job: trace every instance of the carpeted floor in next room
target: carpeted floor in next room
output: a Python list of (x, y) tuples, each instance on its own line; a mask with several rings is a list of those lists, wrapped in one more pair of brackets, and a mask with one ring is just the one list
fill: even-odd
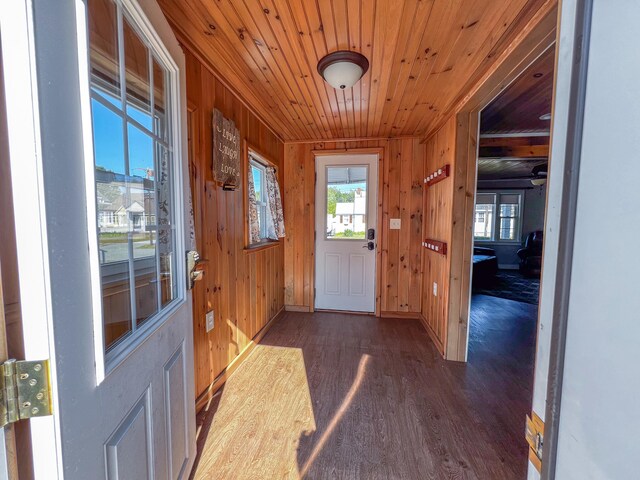
[(540, 279), (525, 276), (516, 270), (499, 270), (493, 280), (489, 280), (481, 285), (474, 285), (473, 289), (473, 293), (508, 299), (535, 305), (538, 304), (540, 284)]

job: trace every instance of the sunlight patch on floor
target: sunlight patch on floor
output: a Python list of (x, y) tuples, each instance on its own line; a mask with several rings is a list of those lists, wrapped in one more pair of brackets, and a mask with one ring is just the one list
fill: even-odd
[[(314, 432), (316, 428), (303, 353), (300, 349), (259, 345), (249, 359), (230, 377), (221, 393), (217, 410), (210, 425), (204, 424), (198, 426), (200, 432), (208, 436), (194, 478), (299, 478), (297, 452), (299, 439)], [(215, 472), (208, 468), (215, 463), (217, 467)], [(220, 469), (221, 464), (229, 467)]]

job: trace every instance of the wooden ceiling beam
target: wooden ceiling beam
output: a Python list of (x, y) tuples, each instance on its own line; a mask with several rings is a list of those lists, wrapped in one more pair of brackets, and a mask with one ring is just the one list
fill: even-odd
[(549, 154), (549, 145), (531, 145), (527, 146), (506, 145), (502, 146), (479, 146), (479, 158), (548, 158)]
[(549, 146), (550, 136), (526, 136), (526, 134), (522, 134), (523, 136), (487, 137), (480, 136), (479, 146), (480, 148), (507, 147), (528, 147), (544, 145)]

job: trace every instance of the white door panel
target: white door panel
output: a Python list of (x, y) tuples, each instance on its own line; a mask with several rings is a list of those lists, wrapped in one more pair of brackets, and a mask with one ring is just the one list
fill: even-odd
[[(99, 0), (62, 0), (54, 3), (20, 0), (1, 12), (3, 51), (12, 50), (5, 68), (12, 99), (7, 109), (20, 281), (27, 359), (50, 357), (55, 415), (31, 420), (35, 478), (186, 479), (195, 458), (195, 425), (191, 299), (186, 287), (184, 252), (190, 241), (185, 229), (188, 180), (186, 142), (186, 86), (183, 53), (155, 0), (118, 0), (101, 4), (102, 14), (91, 14)], [(109, 68), (123, 58), (142, 69), (116, 67), (114, 75), (95, 76), (89, 45), (95, 20), (114, 19), (103, 11), (117, 12), (117, 29), (101, 31), (103, 40), (116, 35), (118, 48), (107, 49), (101, 67)], [(100, 142), (113, 150), (117, 145), (126, 145), (124, 172), (98, 163), (94, 147)], [(95, 114), (97, 107), (120, 123), (123, 128), (105, 132)], [(124, 290), (110, 287), (129, 278), (126, 298), (117, 297)], [(145, 105), (145, 81), (151, 101)]]
[[(322, 309), (368, 312), (375, 312), (375, 269), (377, 234), (377, 176), (378, 156), (374, 154), (322, 156), (316, 157), (316, 285), (315, 308)], [(368, 249), (367, 233), (369, 229), (374, 229), (373, 250)]]

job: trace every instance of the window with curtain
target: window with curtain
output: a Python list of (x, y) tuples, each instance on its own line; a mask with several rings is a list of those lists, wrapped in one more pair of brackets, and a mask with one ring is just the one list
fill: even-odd
[(499, 242), (519, 242), (521, 234), (522, 218), (522, 201), (523, 195), (521, 191), (507, 191), (503, 192), (477, 192), (474, 220), (474, 237), (476, 241)]
[(248, 182), (248, 217), (249, 245), (257, 245), (277, 240), (285, 236), (284, 221), (280, 189), (278, 182), (276, 169), (271, 164), (250, 151), (247, 184)]

